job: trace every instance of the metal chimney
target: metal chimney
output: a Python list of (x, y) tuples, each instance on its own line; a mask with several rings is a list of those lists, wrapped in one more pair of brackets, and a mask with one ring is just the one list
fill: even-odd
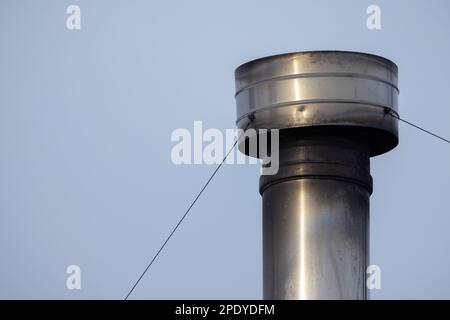
[[(259, 188), (263, 201), (263, 299), (367, 299), (366, 269), (369, 264), (369, 198), (372, 192), (372, 178), (370, 174), (370, 157), (388, 152), (398, 144), (398, 126), (397, 119), (389, 115), (389, 110), (397, 114), (397, 66), (387, 59), (370, 54), (334, 51), (291, 53), (268, 57), (248, 62), (235, 70), (237, 113), (237, 126), (242, 129), (279, 129), (279, 170), (276, 175), (261, 175)], [(240, 143), (239, 149), (249, 155), (244, 143)], [(250, 115), (252, 120), (248, 126)]]

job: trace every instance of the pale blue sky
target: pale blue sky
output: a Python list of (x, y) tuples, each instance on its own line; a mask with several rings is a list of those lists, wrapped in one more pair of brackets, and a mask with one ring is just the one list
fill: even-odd
[[(364, 51), (388, 57), (399, 65), (400, 116), (450, 138), (450, 36), (450, 1), (286, 1), (99, 1), (30, 1), (2, 0), (0, 8), (0, 298), (59, 298), (64, 299), (123, 298), (214, 168), (206, 165), (174, 166), (170, 159), (170, 133), (177, 128), (193, 128), (193, 120), (203, 120), (205, 127), (233, 128), (235, 119), (234, 70), (240, 64), (257, 57), (293, 51), (326, 49)], [(450, 178), (450, 146), (401, 123), (399, 148), (371, 160), (374, 190), (371, 200), (371, 262), (382, 268), (382, 290), (371, 292), (372, 298), (450, 298)], [(261, 200), (258, 190), (259, 167), (227, 165), (223, 168), (131, 297), (146, 299), (258, 299), (262, 297), (261, 232)], [(369, 31), (366, 27), (366, 7), (375, 3), (382, 8), (382, 31)], [(82, 290), (67, 291), (65, 268), (71, 264), (80, 265), (82, 272)], [(66, 30), (66, 6), (78, 3), (82, 12), (82, 30)]]

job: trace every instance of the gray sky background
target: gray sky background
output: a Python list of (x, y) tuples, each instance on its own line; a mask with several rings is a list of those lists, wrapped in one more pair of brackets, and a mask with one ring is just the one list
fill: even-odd
[[(444, 1), (196, 1), (31, 1), (1, 0), (0, 9), (0, 298), (122, 299), (214, 168), (206, 165), (176, 166), (171, 162), (171, 132), (177, 128), (193, 129), (193, 120), (203, 120), (205, 128), (233, 128), (235, 119), (234, 70), (240, 64), (258, 57), (285, 52), (322, 49), (363, 51), (385, 56), (398, 64), (400, 80), (400, 113), (404, 118), (450, 138), (450, 104), (450, 1)], [(401, 123), (401, 142), (396, 150), (371, 160), (375, 191), (371, 198), (371, 262), (382, 268), (382, 290), (370, 292), (373, 299), (450, 298), (450, 146)], [(259, 167), (227, 165), (220, 172), (134, 293), (132, 298), (151, 299), (260, 299), (262, 294), (261, 200), (258, 190)], [(72, 32), (66, 28), (66, 7), (71, 4), (80, 5), (82, 14), (82, 30)], [(370, 32), (366, 27), (366, 9), (371, 3), (381, 6), (382, 30)], [(66, 290), (66, 266), (78, 264), (82, 271), (82, 290)]]

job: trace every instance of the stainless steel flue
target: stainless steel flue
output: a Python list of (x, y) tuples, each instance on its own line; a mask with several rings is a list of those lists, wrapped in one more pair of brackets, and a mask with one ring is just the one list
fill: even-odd
[[(280, 129), (279, 148), (279, 170), (277, 174), (260, 176), (260, 190), (263, 200), (263, 257), (264, 299), (367, 299), (366, 278), (366, 269), (369, 263), (369, 199), (372, 189), (369, 158), (389, 151), (398, 144), (398, 122), (388, 112), (397, 112), (397, 66), (387, 59), (370, 54), (335, 51), (318, 51), (293, 53), (267, 57), (249, 62), (236, 69), (237, 127), (245, 129), (251, 116), (250, 129)], [(242, 142), (238, 148), (249, 155)]]

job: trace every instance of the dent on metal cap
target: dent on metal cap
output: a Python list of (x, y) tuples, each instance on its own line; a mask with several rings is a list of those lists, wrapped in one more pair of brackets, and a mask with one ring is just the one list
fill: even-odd
[(312, 51), (291, 53), (267, 57), (251, 61), (240, 66), (235, 70), (237, 114), (237, 126), (242, 129), (247, 126), (249, 115), (253, 119), (248, 128), (261, 129), (288, 129), (299, 128), (299, 134), (313, 130), (326, 133), (327, 132), (346, 131), (367, 142), (371, 156), (384, 153), (394, 148), (398, 143), (398, 120), (387, 114), (387, 111), (398, 112), (398, 67), (391, 61), (379, 56), (363, 53), (339, 51)]

